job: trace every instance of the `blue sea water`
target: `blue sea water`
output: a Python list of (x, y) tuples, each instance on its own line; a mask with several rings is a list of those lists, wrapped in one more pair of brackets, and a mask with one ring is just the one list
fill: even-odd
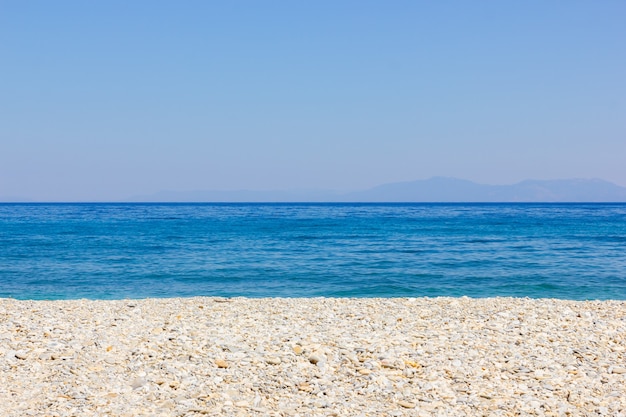
[(124, 298), (210, 296), (284, 297), (386, 297), (457, 296), (483, 297), (502, 296), (575, 299), (626, 299), (626, 204), (116, 204), (0, 204), (0, 297), (27, 299), (119, 299)]

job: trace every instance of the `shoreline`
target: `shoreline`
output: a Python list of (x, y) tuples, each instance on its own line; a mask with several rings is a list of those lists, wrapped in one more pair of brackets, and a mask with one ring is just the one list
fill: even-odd
[(0, 299), (0, 415), (82, 415), (181, 415), (335, 416), (382, 415), (511, 415), (515, 413), (545, 415), (626, 414), (626, 300), (585, 301), (518, 298), (247, 298), (195, 297), (110, 300), (30, 300)]

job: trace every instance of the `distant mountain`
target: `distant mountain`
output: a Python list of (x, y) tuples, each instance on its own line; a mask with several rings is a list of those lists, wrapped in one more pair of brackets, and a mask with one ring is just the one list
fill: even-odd
[(337, 192), (324, 190), (270, 191), (232, 190), (230, 191), (193, 191), (189, 192), (163, 191), (155, 194), (144, 196), (136, 196), (130, 199), (131, 202), (314, 202), (337, 201), (341, 194)]
[(344, 196), (347, 200), (354, 201), (383, 202), (626, 202), (626, 188), (598, 179), (535, 180), (527, 180), (511, 185), (484, 185), (461, 179), (442, 177), (434, 177), (427, 180), (423, 180), (385, 184), (368, 190), (352, 193)]
[(600, 179), (529, 180), (511, 185), (487, 185), (475, 183), (471, 181), (445, 177), (434, 177), (429, 179), (385, 184), (363, 191), (344, 193), (322, 190), (276, 191), (252, 191), (248, 190), (228, 191), (162, 192), (148, 196), (133, 197), (130, 201), (155, 202), (626, 202), (626, 188)]
[(492, 201), (489, 197), (491, 186), (477, 184), (470, 181), (453, 178), (441, 177), (434, 177), (427, 180), (420, 180), (408, 182), (400, 182), (381, 185), (368, 190), (348, 194), (344, 197), (352, 201), (383, 202), (461, 202)]

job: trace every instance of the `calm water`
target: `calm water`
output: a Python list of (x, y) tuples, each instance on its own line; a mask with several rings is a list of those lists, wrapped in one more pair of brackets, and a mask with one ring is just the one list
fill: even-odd
[(491, 296), (552, 297), (570, 299), (626, 299), (626, 204), (0, 204), (0, 297), (31, 299), (95, 298), (104, 299), (209, 295), (263, 297), (268, 296), (300, 297), (327, 296), (339, 297), (456, 296), (486, 297)]

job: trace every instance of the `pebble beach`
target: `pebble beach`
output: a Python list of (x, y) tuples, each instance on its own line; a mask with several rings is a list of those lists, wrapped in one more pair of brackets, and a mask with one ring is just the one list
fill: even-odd
[(177, 299), (26, 301), (0, 298), (0, 416), (487, 416), (537, 415), (542, 416), (626, 415), (626, 302), (507, 298), (262, 298), (258, 299), (198, 297)]

